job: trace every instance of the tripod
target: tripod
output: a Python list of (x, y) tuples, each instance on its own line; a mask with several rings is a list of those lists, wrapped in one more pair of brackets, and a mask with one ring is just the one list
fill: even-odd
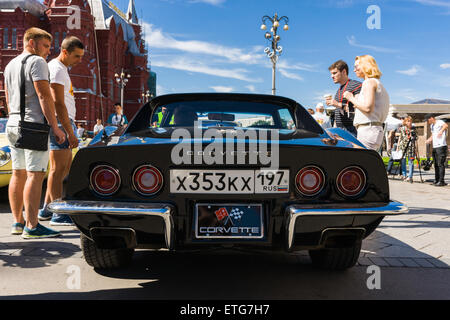
[[(418, 154), (418, 142), (419, 141), (415, 140), (415, 151), (414, 156), (415, 154), (415, 160), (417, 160), (419, 169), (420, 181), (422, 183), (424, 183), (422, 175), (421, 167), (421, 163), (420, 158)], [(409, 138), (412, 139), (412, 138), (413, 137)]]
[[(413, 144), (414, 142), (414, 159), (409, 159), (409, 161), (413, 161), (417, 160), (418, 162), (419, 167), (420, 183), (424, 183), (422, 176), (421, 166), (420, 159), (418, 155), (418, 146), (417, 141), (413, 135), (412, 133), (411, 136), (408, 140), (408, 142), (405, 148), (402, 152), (402, 156), (400, 160), (393, 160), (393, 162), (398, 162), (399, 164), (394, 174), (394, 176), (398, 174), (401, 169), (403, 160), (404, 160), (407, 153), (407, 151), (412, 142)], [(414, 162), (413, 165), (411, 166), (414, 166)]]

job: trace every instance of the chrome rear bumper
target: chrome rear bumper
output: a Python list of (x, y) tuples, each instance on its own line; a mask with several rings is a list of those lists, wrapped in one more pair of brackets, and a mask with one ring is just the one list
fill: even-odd
[(337, 208), (306, 208), (300, 205), (293, 205), (286, 208), (286, 214), (287, 218), (286, 225), (286, 246), (287, 251), (292, 251), (294, 242), (295, 226), (297, 218), (307, 216), (365, 216), (379, 216), (398, 215), (410, 212), (407, 206), (398, 202), (390, 202), (388, 205), (379, 207), (351, 208), (335, 209)]
[[(135, 216), (153, 216), (160, 217), (164, 222), (166, 247), (170, 250), (174, 249), (175, 237), (175, 230), (173, 217), (175, 208), (171, 205), (160, 203), (155, 204), (106, 202), (102, 201), (60, 201), (49, 204), (49, 210), (57, 214), (78, 215), (90, 215)], [(378, 207), (350, 208), (337, 209), (335, 208), (306, 208), (302, 205), (292, 205), (286, 208), (286, 217), (285, 242), (287, 251), (292, 251), (294, 245), (294, 241), (296, 220), (300, 217), (309, 216), (313, 217), (340, 216), (383, 216), (404, 214), (409, 212), (408, 207), (401, 203), (397, 202), (391, 202), (387, 205)]]
[(166, 204), (121, 203), (115, 202), (93, 201), (57, 201), (50, 204), (48, 208), (50, 211), (58, 214), (75, 215), (94, 215), (99, 214), (103, 215), (128, 216), (155, 216), (163, 219), (165, 228), (165, 238), (167, 249), (172, 250), (174, 247), (174, 231), (173, 214), (174, 210), (173, 206)]

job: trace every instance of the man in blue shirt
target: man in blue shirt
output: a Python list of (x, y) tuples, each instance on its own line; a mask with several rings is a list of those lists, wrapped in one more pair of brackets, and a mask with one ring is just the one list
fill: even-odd
[(122, 107), (120, 103), (117, 103), (114, 105), (115, 109), (115, 113), (111, 114), (108, 119), (107, 122), (108, 125), (118, 126), (118, 127), (122, 126), (126, 127), (128, 125), (128, 121), (125, 115), (123, 115), (122, 111)]

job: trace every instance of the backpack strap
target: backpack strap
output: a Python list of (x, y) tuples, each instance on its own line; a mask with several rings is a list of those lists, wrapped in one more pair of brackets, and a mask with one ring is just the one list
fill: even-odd
[[(20, 111), (21, 121), (24, 121), (25, 113), (25, 108), (26, 108), (25, 104), (25, 100), (26, 86), (25, 88), (26, 83), (25, 70), (26, 63), (29, 58), (33, 56), (38, 56), (35, 54), (30, 54), (25, 57), (22, 61), (21, 72), (21, 78), (20, 97)], [(46, 120), (44, 116), (44, 121), (46, 124)]]

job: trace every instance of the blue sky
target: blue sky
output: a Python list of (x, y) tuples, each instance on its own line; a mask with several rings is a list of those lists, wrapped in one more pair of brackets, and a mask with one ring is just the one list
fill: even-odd
[[(375, 57), (383, 74), (382, 81), (389, 92), (393, 104), (409, 103), (426, 98), (450, 99), (450, 0), (335, 0), (135, 0), (138, 15), (145, 27), (152, 69), (158, 76), (158, 94), (185, 92), (219, 92), (271, 93), (271, 63), (263, 51), (268, 44), (260, 27), (262, 16), (276, 13), (290, 17), (289, 31), (280, 31), (281, 41), (284, 51), (279, 60), (277, 78), (277, 94), (295, 99), (305, 106), (312, 106), (321, 101), (324, 94), (333, 93), (338, 89), (329, 76), (328, 65), (339, 59), (345, 59), (351, 68), (350, 77), (356, 78), (352, 70), (355, 56), (369, 53)], [(371, 4), (380, 7), (381, 29), (370, 30), (367, 26), (367, 21), (371, 15), (366, 11)], [(114, 0), (115, 4), (125, 12), (128, 5), (128, 0)]]

